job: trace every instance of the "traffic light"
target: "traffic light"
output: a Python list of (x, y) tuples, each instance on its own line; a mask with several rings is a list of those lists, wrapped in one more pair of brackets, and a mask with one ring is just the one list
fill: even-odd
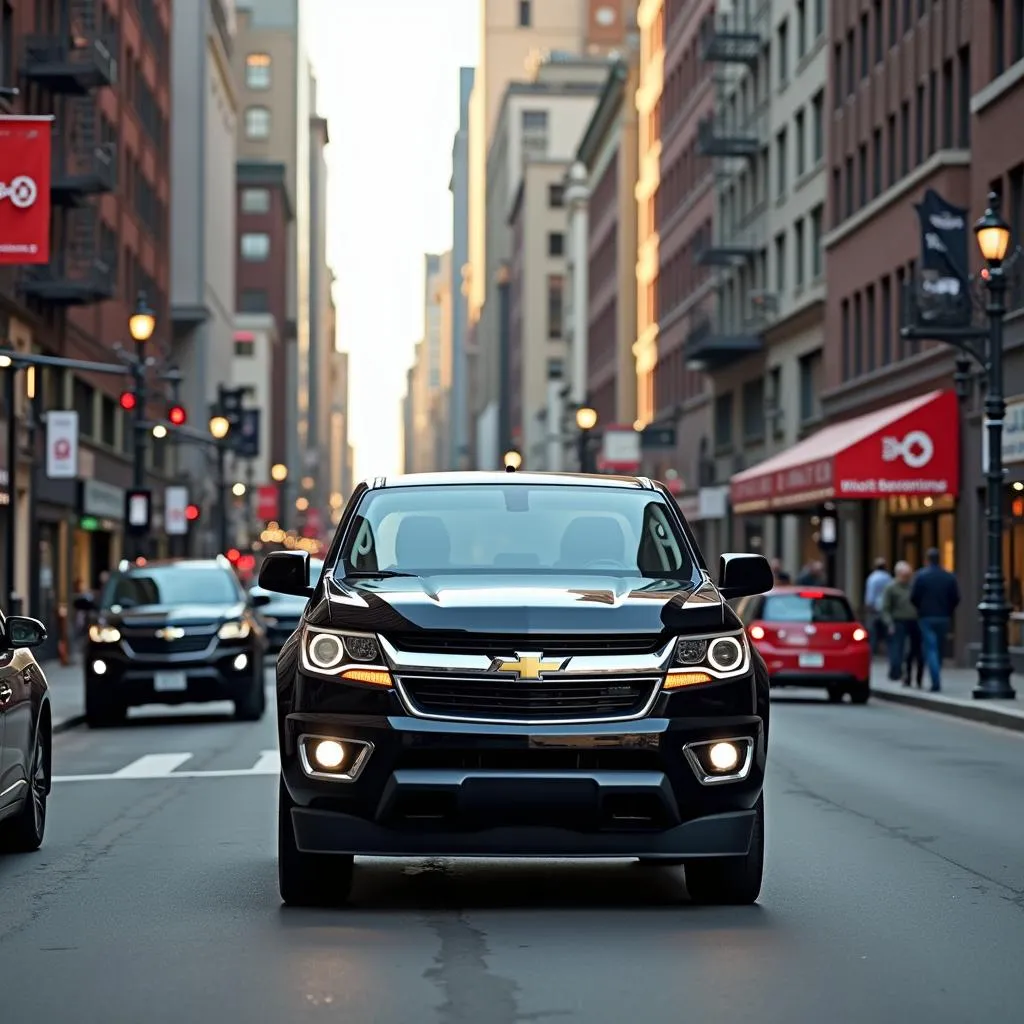
[(185, 513), (186, 520), (190, 522), (194, 522), (200, 518), (200, 510), (197, 504), (191, 503), (186, 506)]
[(126, 411), (131, 411), (135, 409), (137, 404), (137, 397), (133, 391), (125, 391), (120, 394), (119, 403), (122, 409)]
[(172, 425), (180, 427), (186, 424), (187, 420), (187, 414), (185, 409), (182, 405), (175, 403), (169, 408), (167, 416), (168, 420)]

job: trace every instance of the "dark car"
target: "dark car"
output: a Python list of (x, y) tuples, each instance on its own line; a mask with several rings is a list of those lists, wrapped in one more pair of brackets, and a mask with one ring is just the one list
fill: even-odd
[(462, 472), (405, 476), (358, 486), (335, 533), (318, 586), (310, 588), (308, 554), (282, 551), (268, 556), (260, 572), (262, 588), (310, 598), (300, 629), (286, 642), (276, 664), (282, 774), (279, 793), (279, 883), (285, 903), (336, 904), (348, 899), (355, 855), (398, 857), (619, 857), (685, 865), (689, 895), (699, 903), (753, 903), (761, 890), (764, 842), (763, 784), (769, 725), (768, 673), (726, 600), (771, 589), (770, 564), (760, 555), (724, 554), (716, 587), (677, 504), (663, 487), (643, 478)]
[[(276, 655), (280, 651), (285, 642), (298, 627), (308, 599), (304, 596), (285, 595), (268, 592), (257, 585), (250, 588), (250, 595), (261, 602), (258, 613), (266, 631), (268, 642), (267, 654)], [(310, 559), (310, 585), (315, 587), (318, 582), (323, 563), (320, 559)]]
[(26, 617), (0, 615), (0, 852), (28, 852), (38, 849), (44, 838), (47, 803), (51, 785), (51, 752), (52, 722), (47, 681), (31, 650), (45, 642), (48, 633), (41, 622)]
[(142, 565), (126, 563), (107, 580), (95, 605), (86, 598), (75, 603), (95, 611), (85, 649), (85, 714), (91, 728), (122, 722), (130, 706), (232, 700), (238, 720), (260, 720), (265, 710), (263, 659), (268, 641), (254, 608), (261, 600), (249, 597), (238, 581), (229, 561), (221, 556), (215, 559), (151, 561)]

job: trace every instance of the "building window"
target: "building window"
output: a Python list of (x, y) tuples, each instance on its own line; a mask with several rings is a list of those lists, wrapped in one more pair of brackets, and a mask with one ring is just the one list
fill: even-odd
[(532, 21), (531, 0), (519, 0), (518, 9), (518, 26), (526, 28), (531, 27)]
[(806, 4), (805, 0), (797, 0), (796, 7), (797, 29), (797, 38), (796, 43), (798, 61), (806, 54), (808, 46), (807, 33), (807, 19)]
[(247, 88), (255, 90), (268, 90), (271, 85), (271, 73), (272, 61), (270, 55), (265, 53), (252, 53), (247, 55), (246, 60), (245, 80)]
[(255, 355), (255, 341), (252, 335), (248, 334), (240, 334), (235, 336), (234, 343), (234, 356), (244, 358), (253, 358)]
[(972, 88), (971, 83), (971, 67), (969, 46), (964, 46), (958, 52), (958, 63), (959, 87), (958, 110), (959, 119), (958, 134), (959, 147), (966, 149), (970, 147), (971, 131), (970, 127), (971, 123), (970, 101)]
[(1014, 0), (1012, 11), (1011, 54), (1011, 62), (1016, 63), (1024, 59), (1024, 0)]
[(881, 130), (877, 128), (872, 132), (872, 182), (871, 197), (875, 198), (882, 192), (882, 137)]
[(915, 92), (915, 166), (919, 166), (925, 159), (925, 93), (923, 85), (918, 85)]
[(774, 245), (775, 257), (775, 289), (777, 297), (780, 301), (786, 286), (786, 236), (785, 232), (781, 232), (776, 236)]
[(951, 59), (944, 62), (942, 74), (942, 147), (951, 148), (954, 144), (955, 101), (953, 63)]
[(1005, 5), (1004, 0), (990, 0), (991, 50), (991, 78), (995, 78), (1002, 74), (1006, 67), (1005, 58)]
[(904, 177), (909, 173), (910, 167), (910, 106), (908, 101), (904, 101), (901, 105), (900, 112), (901, 159), (900, 164), (900, 176)]
[(801, 176), (805, 173), (806, 167), (806, 135), (805, 114), (803, 109), (796, 114), (794, 121), (795, 123), (795, 168), (797, 177)]
[(0, 85), (13, 85), (16, 77), (16, 71), (14, 57), (14, 10), (10, 0), (3, 0), (0, 18)]
[(715, 440), (715, 446), (717, 450), (728, 449), (732, 447), (733, 441), (733, 396), (731, 392), (716, 396), (714, 410)]
[(564, 234), (560, 232), (552, 232), (548, 234), (548, 255), (552, 257), (561, 257), (564, 253)]
[(270, 211), (270, 191), (265, 188), (245, 188), (242, 193), (241, 209), (243, 213), (254, 214), (264, 214)]
[(800, 419), (802, 425), (819, 417), (817, 376), (822, 362), (820, 351), (803, 355), (799, 361), (799, 385)]
[(896, 45), (899, 39), (898, 10), (898, 4), (897, 0), (889, 0), (889, 46), (892, 47)]
[(265, 233), (243, 233), (240, 238), (240, 250), (242, 258), (248, 262), (262, 262), (268, 259), (270, 251), (270, 236)]
[(833, 49), (833, 71), (834, 93), (834, 109), (840, 109), (842, 105), (843, 99), (841, 88), (843, 61), (842, 43), (835, 43)]
[(794, 285), (798, 290), (804, 286), (806, 277), (805, 252), (805, 219), (801, 218), (795, 222), (794, 233)]
[(73, 384), (73, 409), (78, 412), (80, 433), (85, 437), (95, 437), (95, 390), (92, 385), (75, 377)]
[(765, 400), (764, 377), (759, 377), (744, 384), (742, 394), (743, 406), (742, 410), (743, 430), (743, 437), (745, 442), (757, 442), (763, 440), (765, 436)]
[(863, 143), (858, 146), (858, 208), (862, 208), (867, 204), (868, 198), (868, 165), (867, 146)]
[(850, 313), (850, 303), (848, 299), (843, 299), (841, 305), (841, 334), (842, 356), (842, 376), (844, 381), (850, 379), (852, 360), (852, 347)]
[(777, 195), (780, 199), (785, 195), (788, 187), (787, 178), (787, 132), (785, 128), (777, 134), (776, 143), (777, 187)]
[(101, 434), (100, 439), (103, 444), (114, 447), (117, 441), (117, 423), (119, 407), (110, 396), (103, 395), (101, 401)]
[(548, 339), (560, 339), (563, 335), (564, 301), (564, 277), (560, 275), (549, 275), (547, 282)]
[(886, 145), (887, 151), (886, 155), (887, 175), (886, 182), (888, 186), (892, 186), (896, 180), (896, 119), (895, 115), (889, 115), (887, 122), (887, 140)]
[(855, 32), (851, 28), (847, 33), (845, 42), (846, 60), (846, 91), (847, 95), (852, 97), (854, 95), (856, 86), (856, 67)]
[(863, 348), (864, 342), (862, 300), (861, 294), (859, 292), (854, 295), (853, 351), (853, 375), (858, 378), (863, 372)]
[(564, 197), (565, 187), (561, 184), (551, 184), (548, 188), (548, 204), (550, 208), (564, 208)]
[(810, 216), (811, 229), (812, 276), (815, 281), (823, 275), (824, 266), (823, 235), (824, 207), (822, 203), (812, 209)]
[(846, 158), (844, 166), (844, 177), (845, 181), (844, 194), (844, 217), (849, 218), (854, 213), (854, 186), (855, 182), (853, 157), (851, 156)]
[(893, 355), (892, 349), (893, 327), (892, 319), (893, 313), (891, 287), (891, 276), (887, 275), (881, 280), (881, 364), (885, 366), (891, 363)]
[(825, 0), (815, 0), (815, 37), (817, 38), (825, 34)]
[(859, 25), (860, 47), (861, 79), (865, 79), (869, 76), (870, 70), (870, 44), (868, 16), (866, 13), (861, 16)]
[(938, 117), (937, 76), (933, 70), (929, 75), (928, 96), (928, 155), (933, 154), (938, 148)]
[(239, 311), (243, 313), (269, 313), (269, 295), (267, 289), (257, 288), (246, 288), (241, 291), (239, 302)]
[(777, 33), (778, 82), (780, 87), (785, 86), (788, 81), (789, 74), (788, 61), (788, 19), (783, 19), (778, 28)]
[(884, 53), (883, 22), (882, 13), (882, 0), (874, 0), (873, 7), (874, 61), (877, 64), (882, 62)]
[(560, 358), (549, 358), (547, 361), (547, 376), (548, 380), (560, 380), (564, 378), (564, 360)]
[(812, 153), (813, 163), (815, 167), (824, 157), (824, 90), (820, 90), (812, 99)]
[(522, 138), (523, 157), (546, 158), (548, 149), (548, 111), (524, 110), (521, 116)]
[(268, 108), (260, 106), (246, 108), (245, 117), (245, 130), (246, 138), (250, 140), (262, 140), (269, 138), (271, 121), (270, 112)]
[(876, 368), (876, 294), (874, 285), (869, 285), (866, 290), (866, 368), (869, 373)]

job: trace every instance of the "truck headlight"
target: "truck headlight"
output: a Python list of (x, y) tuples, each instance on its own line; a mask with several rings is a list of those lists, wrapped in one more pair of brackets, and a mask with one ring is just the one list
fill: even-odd
[(666, 678), (666, 687), (673, 688), (736, 678), (747, 673), (750, 668), (750, 653), (747, 638), (741, 630), (722, 634), (680, 637), (677, 641), (672, 664)]
[(112, 626), (93, 624), (89, 626), (89, 637), (92, 642), (96, 643), (107, 644), (116, 643), (121, 640), (121, 634), (119, 630)]
[(390, 673), (384, 662), (376, 637), (371, 634), (351, 633), (306, 626), (303, 631), (301, 650), (303, 669), (310, 674), (382, 686), (391, 686)]
[(230, 622), (223, 624), (218, 631), (218, 638), (224, 640), (232, 640), (243, 639), (250, 635), (251, 629), (249, 622), (245, 620)]

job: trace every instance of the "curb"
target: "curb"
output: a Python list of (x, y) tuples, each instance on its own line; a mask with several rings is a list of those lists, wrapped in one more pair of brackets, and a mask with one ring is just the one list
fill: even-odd
[(959, 718), (1018, 732), (1024, 732), (1024, 714), (1008, 713), (1002, 709), (982, 701), (969, 703), (952, 700), (939, 700), (912, 692), (902, 693), (886, 689), (878, 689), (871, 687), (872, 698), (915, 707), (951, 717)]
[(70, 716), (57, 722), (53, 723), (51, 731), (53, 736), (73, 729), (81, 725), (85, 724), (86, 718), (84, 714)]

